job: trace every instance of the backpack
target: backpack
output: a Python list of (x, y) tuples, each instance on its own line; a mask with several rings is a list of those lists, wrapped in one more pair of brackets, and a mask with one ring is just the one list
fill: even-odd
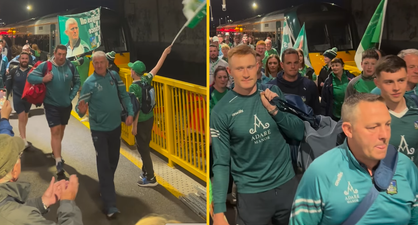
[(142, 91), (142, 98), (140, 104), (140, 108), (143, 113), (147, 114), (151, 112), (155, 106), (155, 91), (152, 85), (148, 83), (144, 83), (140, 82), (137, 84), (141, 87)]
[[(27, 80), (22, 94), (22, 99), (23, 99), (32, 104), (34, 104), (39, 107), (43, 102), (46, 94), (46, 87), (44, 83), (36, 84), (30, 84)], [(52, 63), (48, 61), (44, 64), (44, 66), (42, 70), (42, 74), (45, 75), (49, 72), (52, 71)], [(32, 71), (35, 69), (43, 62), (39, 61), (32, 67), (33, 68), (29, 71), (28, 76), (32, 73)]]
[[(318, 116), (314, 115), (312, 108), (305, 104), (300, 96), (290, 94), (285, 95), (286, 101), (284, 101), (279, 98), (274, 98), (271, 102), (271, 104), (278, 106), (279, 110), (295, 115), (303, 121), (305, 126), (304, 133), (304, 137), (302, 141), (298, 141), (285, 138), (290, 147), (292, 163), (300, 172), (304, 172), (315, 159), (327, 151), (343, 143), (345, 137), (344, 137), (341, 125), (342, 125), (342, 121), (336, 122), (329, 116)], [(274, 86), (270, 84), (266, 85), (262, 85), (263, 90), (272, 86)]]

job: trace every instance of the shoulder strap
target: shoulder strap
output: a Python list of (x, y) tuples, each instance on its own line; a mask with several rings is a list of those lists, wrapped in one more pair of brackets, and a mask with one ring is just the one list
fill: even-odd
[(7, 196), (4, 200), (0, 202), (0, 207), (4, 205), (8, 202), (12, 201), (16, 201), (15, 200), (13, 197), (9, 196)]
[(74, 65), (70, 62), (72, 61), (67, 60), (68, 65), (73, 75), (75, 74), (75, 70)]
[(417, 108), (418, 108), (418, 96), (414, 93), (415, 94), (411, 94), (409, 95), (415, 103)]
[[(379, 195), (379, 191), (377, 190), (376, 185), (373, 184), (369, 192), (363, 199), (361, 202), (348, 218), (340, 225), (348, 225), (357, 224), (358, 221), (363, 217)], [(387, 151), (386, 157), (382, 160), (386, 167), (387, 166), (389, 170), (390, 168), (392, 173), (391, 176), (387, 176), (390, 182), (390, 179), (391, 181), (396, 170), (398, 159), (398, 153), (395, 148), (391, 145), (389, 145)]]

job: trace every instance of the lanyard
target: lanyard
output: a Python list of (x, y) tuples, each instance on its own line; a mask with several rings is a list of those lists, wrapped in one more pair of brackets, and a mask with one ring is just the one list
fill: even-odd
[(217, 61), (212, 64), (210, 71), (210, 73), (214, 75), (214, 70), (217, 65), (219, 61), (219, 57), (217, 60)]

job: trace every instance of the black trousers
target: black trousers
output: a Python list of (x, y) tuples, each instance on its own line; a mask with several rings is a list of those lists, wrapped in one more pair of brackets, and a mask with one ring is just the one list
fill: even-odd
[(150, 149), (149, 144), (150, 144), (153, 125), (154, 117), (152, 117), (146, 121), (138, 122), (137, 128), (136, 143), (138, 151), (141, 156), (141, 157), (143, 164), (142, 168), (143, 174), (149, 180), (153, 178), (154, 177), (154, 173), (152, 161), (150, 154)]
[(288, 225), (292, 206), (298, 183), (297, 179), (294, 177), (283, 185), (268, 191), (260, 193), (248, 194), (243, 194), (238, 192), (237, 198), (238, 220), (238, 225), (267, 225), (271, 223), (274, 225)]
[(93, 142), (96, 152), (96, 159), (98, 175), (100, 187), (101, 197), (104, 203), (105, 210), (111, 207), (116, 207), (116, 195), (114, 181), (114, 176), (118, 163), (120, 155), (120, 146), (121, 130), (121, 126), (120, 126), (112, 131), (95, 131), (91, 130)]

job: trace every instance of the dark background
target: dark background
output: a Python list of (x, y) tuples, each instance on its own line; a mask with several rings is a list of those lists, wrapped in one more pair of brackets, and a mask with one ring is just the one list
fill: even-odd
[[(165, 48), (170, 45), (177, 33), (185, 23), (186, 19), (182, 11), (183, 7), (182, 0), (73, 0), (69, 1), (55, 0), (0, 0), (0, 22), (4, 22), (8, 24), (26, 20), (30, 18), (48, 15), (54, 13), (64, 12), (68, 9), (80, 8), (93, 8), (101, 6), (110, 8), (120, 13), (128, 22), (135, 45), (136, 57), (131, 60), (140, 60), (144, 62), (148, 70), (151, 70), (156, 64)], [(173, 46), (171, 53), (166, 60), (158, 75), (167, 77), (203, 86), (206, 86), (206, 17), (194, 29), (186, 28), (181, 34), (176, 42)], [(32, 11), (27, 10), (28, 5), (32, 5)]]
[[(213, 21), (210, 21), (211, 31), (211, 36), (214, 35), (213, 31), (219, 24), (219, 19), (222, 18), (220, 23), (225, 24), (225, 17), (229, 16), (228, 20), (237, 21), (255, 16), (261, 14), (269, 13), (278, 10), (285, 9), (290, 7), (299, 5), (304, 3), (313, 2), (327, 2), (322, 0), (258, 0), (226, 0), (226, 11), (222, 11), (222, 0), (211, 0), (212, 12)], [(335, 0), (333, 1), (328, 1), (338, 5), (342, 5), (344, 0)], [(252, 6), (253, 3), (256, 3), (258, 7), (255, 11)]]

